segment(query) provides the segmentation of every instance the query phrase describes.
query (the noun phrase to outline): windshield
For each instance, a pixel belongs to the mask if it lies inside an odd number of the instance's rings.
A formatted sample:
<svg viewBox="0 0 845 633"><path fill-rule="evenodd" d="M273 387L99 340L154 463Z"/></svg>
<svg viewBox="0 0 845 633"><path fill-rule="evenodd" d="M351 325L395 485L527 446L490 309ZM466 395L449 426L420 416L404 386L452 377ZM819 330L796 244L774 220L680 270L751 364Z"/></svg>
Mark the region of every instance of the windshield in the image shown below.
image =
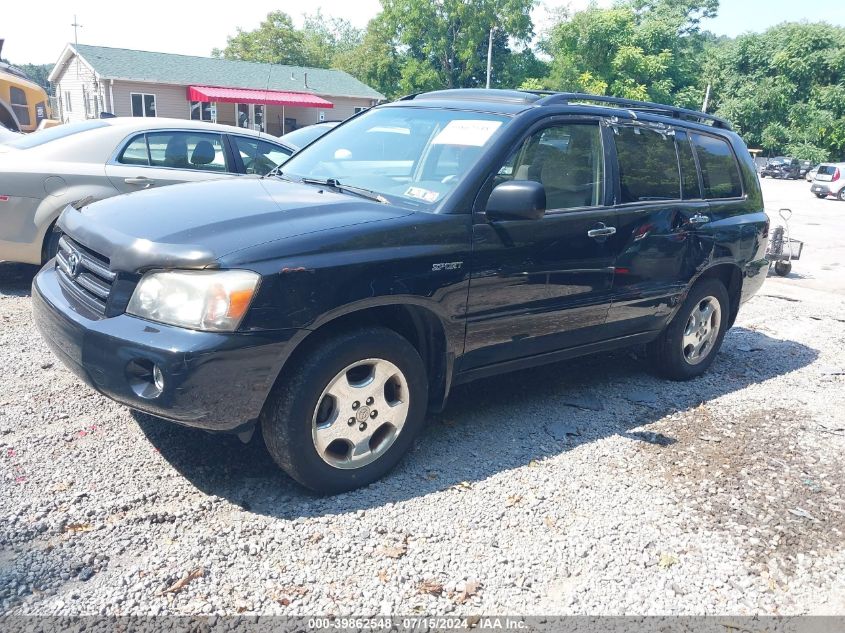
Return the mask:
<svg viewBox="0 0 845 633"><path fill-rule="evenodd" d="M373 109L337 128L293 156L283 167L284 176L322 180L333 179L341 184L367 189L394 201L425 207L437 204L451 192L480 157L484 148L508 121L507 117L480 113L408 107L390 107Z"/></svg>
<svg viewBox="0 0 845 633"><path fill-rule="evenodd" d="M39 146L51 141L89 130L106 126L109 124L101 120L88 120L83 122L69 123L46 129L37 131L6 143L8 146L20 149L27 149Z"/></svg>
<svg viewBox="0 0 845 633"><path fill-rule="evenodd" d="M317 124L298 129L283 136L279 139L293 147L301 148L328 132L335 125L321 125Z"/></svg>

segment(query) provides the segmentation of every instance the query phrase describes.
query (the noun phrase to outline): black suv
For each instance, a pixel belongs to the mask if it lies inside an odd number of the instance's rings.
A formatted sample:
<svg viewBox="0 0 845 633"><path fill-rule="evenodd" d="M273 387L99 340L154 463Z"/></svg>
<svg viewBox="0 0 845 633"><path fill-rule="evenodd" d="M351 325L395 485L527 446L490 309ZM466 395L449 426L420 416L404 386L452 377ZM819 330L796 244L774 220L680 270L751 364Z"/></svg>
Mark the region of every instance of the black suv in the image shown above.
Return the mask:
<svg viewBox="0 0 845 633"><path fill-rule="evenodd" d="M357 115L310 145L269 176L171 186L66 209L60 219L60 252L33 281L35 321L55 353L93 388L126 405L185 425L249 435L258 421L273 459L301 484L322 492L338 492L373 482L395 465L420 431L427 411L442 409L452 386L489 375L631 345L647 345L659 373L679 381L701 375L711 364L740 307L764 282L768 222L753 162L742 140L718 117L661 105L574 94L540 95L514 91L456 90L411 96Z"/></svg>
<svg viewBox="0 0 845 633"><path fill-rule="evenodd" d="M775 157L768 160L765 166L761 169L760 174L761 178L769 177L779 179L798 179L802 177L801 170L801 165L797 159L789 157Z"/></svg>

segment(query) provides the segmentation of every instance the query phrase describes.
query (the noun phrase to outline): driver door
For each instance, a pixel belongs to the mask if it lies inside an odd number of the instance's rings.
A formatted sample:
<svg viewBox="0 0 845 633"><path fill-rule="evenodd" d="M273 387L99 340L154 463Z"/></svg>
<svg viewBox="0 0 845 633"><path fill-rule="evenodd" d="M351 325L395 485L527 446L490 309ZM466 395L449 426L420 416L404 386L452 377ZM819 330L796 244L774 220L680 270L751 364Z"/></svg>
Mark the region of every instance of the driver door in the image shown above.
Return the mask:
<svg viewBox="0 0 845 633"><path fill-rule="evenodd" d="M493 185L509 180L533 180L545 185L548 210L540 220L490 221L482 211L475 213L473 227L473 253L468 305L465 353L460 370L466 370L601 341L609 310L614 271L614 255L607 238L613 231L614 213L606 198L608 172L599 121L584 121L546 124L528 135L495 176Z"/></svg>

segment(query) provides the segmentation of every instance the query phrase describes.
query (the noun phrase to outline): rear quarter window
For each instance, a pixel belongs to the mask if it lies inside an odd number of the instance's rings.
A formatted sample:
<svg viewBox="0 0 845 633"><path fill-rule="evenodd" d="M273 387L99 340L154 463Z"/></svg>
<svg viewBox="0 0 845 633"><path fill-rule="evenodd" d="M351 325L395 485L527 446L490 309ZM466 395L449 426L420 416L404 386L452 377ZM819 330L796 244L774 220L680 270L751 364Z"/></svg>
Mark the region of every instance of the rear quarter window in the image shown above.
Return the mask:
<svg viewBox="0 0 845 633"><path fill-rule="evenodd" d="M739 166L732 150L726 141L713 137L695 134L691 134L691 138L696 150L701 171L704 194L704 198L709 199L738 198L743 195Z"/></svg>

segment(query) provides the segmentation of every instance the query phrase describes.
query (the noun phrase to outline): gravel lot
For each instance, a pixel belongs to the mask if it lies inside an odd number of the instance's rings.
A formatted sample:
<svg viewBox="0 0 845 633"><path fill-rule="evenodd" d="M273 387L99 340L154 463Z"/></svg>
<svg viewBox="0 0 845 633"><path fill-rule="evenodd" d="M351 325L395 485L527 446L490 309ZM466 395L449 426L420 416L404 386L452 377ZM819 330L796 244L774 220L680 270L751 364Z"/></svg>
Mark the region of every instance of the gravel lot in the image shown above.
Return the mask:
<svg viewBox="0 0 845 633"><path fill-rule="evenodd" d="M770 211L787 205L794 209L793 236L807 241L806 254L787 279L769 278L760 295L744 308L710 374L696 381L678 385L653 378L633 353L579 360L459 387L444 414L432 419L418 446L391 476L363 490L327 499L311 496L275 468L262 446L179 427L126 410L87 389L50 354L31 325L29 291L33 268L0 263L0 362L5 369L0 400L0 613L74 614L249 613L308 614L790 614L819 613L845 615L845 419L845 359L844 203L813 199L805 182L763 181Z"/></svg>

